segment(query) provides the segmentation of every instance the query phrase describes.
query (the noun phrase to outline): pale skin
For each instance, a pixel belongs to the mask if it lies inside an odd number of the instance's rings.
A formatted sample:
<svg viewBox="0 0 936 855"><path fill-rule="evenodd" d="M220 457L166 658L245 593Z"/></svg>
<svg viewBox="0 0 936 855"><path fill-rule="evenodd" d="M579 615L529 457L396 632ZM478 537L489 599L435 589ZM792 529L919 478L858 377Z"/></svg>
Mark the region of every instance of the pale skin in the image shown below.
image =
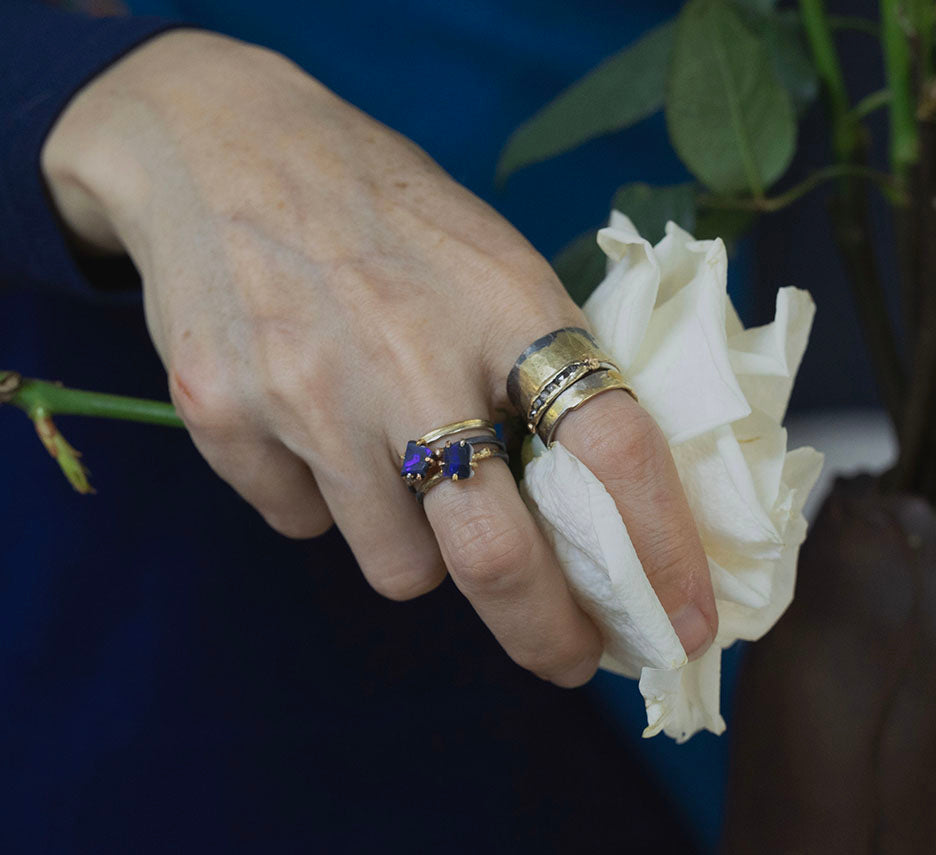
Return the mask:
<svg viewBox="0 0 936 855"><path fill-rule="evenodd" d="M602 648L599 631L571 597L558 563L521 500L507 466L496 460L482 462L474 479L434 487L420 509L398 477L398 453L408 440L448 422L509 411L504 379L526 345L555 328L588 325L545 261L511 225L443 172L418 146L353 108L277 53L213 34L181 29L149 40L89 83L71 102L45 142L42 168L63 222L87 252L128 252L142 275L147 326L168 373L170 395L205 460L279 532L294 538L315 537L337 524L373 589L392 599L408 599L430 591L449 575L515 662L562 687L580 686L595 674ZM624 392L611 391L593 399L562 421L556 438L591 469L614 497L647 574L690 657L700 656L716 636L717 617L706 560L665 439L647 413Z"/></svg>

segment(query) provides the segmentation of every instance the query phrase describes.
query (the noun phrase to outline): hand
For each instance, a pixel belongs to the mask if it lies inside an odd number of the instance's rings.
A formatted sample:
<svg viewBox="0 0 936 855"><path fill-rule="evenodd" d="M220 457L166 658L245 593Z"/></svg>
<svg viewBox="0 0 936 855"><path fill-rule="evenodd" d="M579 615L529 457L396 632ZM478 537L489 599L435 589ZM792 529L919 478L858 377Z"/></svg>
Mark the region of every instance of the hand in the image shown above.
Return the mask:
<svg viewBox="0 0 936 855"><path fill-rule="evenodd" d="M282 534L310 538L338 524L372 587L394 600L415 597L437 586L448 572L515 662L562 686L581 685L593 675L603 648L597 629L571 597L558 564L521 500L507 467L495 460L481 464L476 479L434 487L421 509L398 478L397 455L407 441L441 424L507 409L505 378L526 345L557 327L587 324L547 264L506 221L450 178L416 146L339 99L281 56L231 39L197 31L174 31L145 43L86 86L62 114L43 150L43 169L60 214L78 239L95 250L129 253L143 277L147 326L168 372L170 395L206 461ZM718 621L705 557L666 442L651 418L624 393L612 390L566 417L557 438L602 480L614 497L650 579L690 656L702 653L714 637Z"/></svg>

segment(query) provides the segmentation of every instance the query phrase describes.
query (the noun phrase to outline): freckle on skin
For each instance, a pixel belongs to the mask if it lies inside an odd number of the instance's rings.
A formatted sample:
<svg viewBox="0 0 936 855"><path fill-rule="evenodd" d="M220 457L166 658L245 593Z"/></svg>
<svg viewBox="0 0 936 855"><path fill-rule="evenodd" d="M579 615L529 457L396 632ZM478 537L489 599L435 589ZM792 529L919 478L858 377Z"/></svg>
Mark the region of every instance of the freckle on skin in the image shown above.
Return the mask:
<svg viewBox="0 0 936 855"><path fill-rule="evenodd" d="M394 186L399 189L404 189L408 187L408 182L402 181L396 181L398 182L394 182Z"/></svg>
<svg viewBox="0 0 936 855"><path fill-rule="evenodd" d="M184 340L189 338L191 335L191 330L185 330L182 334L181 338Z"/></svg>

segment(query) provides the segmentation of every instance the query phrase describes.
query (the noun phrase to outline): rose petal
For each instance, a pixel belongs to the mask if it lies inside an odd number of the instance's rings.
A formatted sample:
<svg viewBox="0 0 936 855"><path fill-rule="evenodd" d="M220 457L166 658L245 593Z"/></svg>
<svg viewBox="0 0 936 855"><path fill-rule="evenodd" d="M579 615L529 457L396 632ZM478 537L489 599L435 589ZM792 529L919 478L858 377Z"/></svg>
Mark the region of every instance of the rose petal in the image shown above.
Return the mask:
<svg viewBox="0 0 936 855"><path fill-rule="evenodd" d="M720 735L725 729L725 723L719 712L721 649L716 643L703 656L676 670L643 669L638 685L647 709L648 724L643 733L643 737L651 737L662 731L680 743L684 742L701 728Z"/></svg>
<svg viewBox="0 0 936 855"><path fill-rule="evenodd" d="M654 310L644 337L640 353L629 369L628 376L642 404L654 418L671 444L677 444L748 415L750 408L732 370L728 357L726 327L726 260L724 246L720 241L694 243L699 256L695 275L689 283Z"/></svg>
<svg viewBox="0 0 936 855"><path fill-rule="evenodd" d="M775 320L769 324L735 333L728 340L730 362L746 398L752 407L760 409L776 422L781 422L784 417L795 377L804 353L815 312L815 304L807 291L786 286L777 293Z"/></svg>
<svg viewBox="0 0 936 855"><path fill-rule="evenodd" d="M786 452L787 438L786 430L762 411L755 409L749 416L734 423L732 429L750 473L754 491L760 505L768 514L775 505L779 493Z"/></svg>
<svg viewBox="0 0 936 855"><path fill-rule="evenodd" d="M656 306L662 305L693 279L700 263L713 250L717 252L716 241L698 241L690 234L671 221L667 223L664 236L654 249L660 268L660 286L658 292Z"/></svg>
<svg viewBox="0 0 936 855"><path fill-rule="evenodd" d="M651 245L639 235L630 220L625 215L612 216L613 226L601 230L598 235L598 243L609 257L609 274L585 303L584 310L597 338L615 359L620 368L627 373L639 350L655 303L660 277L660 268Z"/></svg>
<svg viewBox="0 0 936 855"><path fill-rule="evenodd" d="M726 556L737 554L760 558L775 558L779 556L783 541L768 513L760 503L755 484L743 452L731 426L724 426L671 449L682 484L698 527L706 553L724 565Z"/></svg>

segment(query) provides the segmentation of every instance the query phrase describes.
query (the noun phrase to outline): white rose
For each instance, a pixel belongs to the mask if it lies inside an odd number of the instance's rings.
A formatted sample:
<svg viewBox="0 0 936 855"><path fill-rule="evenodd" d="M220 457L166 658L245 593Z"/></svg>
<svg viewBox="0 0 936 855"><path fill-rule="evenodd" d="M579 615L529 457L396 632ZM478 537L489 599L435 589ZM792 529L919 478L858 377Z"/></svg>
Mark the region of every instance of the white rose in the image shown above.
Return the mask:
<svg viewBox="0 0 936 855"><path fill-rule="evenodd" d="M815 311L809 292L787 287L778 292L774 322L745 331L726 292L727 257L722 240L698 241L671 222L656 247L640 237L628 217L613 211L610 226L600 231L597 241L609 258L609 273L584 307L600 344L612 354L668 440L708 559L719 617L719 635L710 650L691 664L641 566L613 499L592 473L557 442L547 449L536 439L536 456L525 466L523 495L555 548L574 595L599 625L605 642L604 668L639 680L648 713L647 737L662 731L682 742L702 728L721 734L725 726L719 711L721 650L740 638L754 641L768 631L792 600L798 550L807 529L801 510L820 470L823 456L809 447L788 452L782 421Z"/></svg>

